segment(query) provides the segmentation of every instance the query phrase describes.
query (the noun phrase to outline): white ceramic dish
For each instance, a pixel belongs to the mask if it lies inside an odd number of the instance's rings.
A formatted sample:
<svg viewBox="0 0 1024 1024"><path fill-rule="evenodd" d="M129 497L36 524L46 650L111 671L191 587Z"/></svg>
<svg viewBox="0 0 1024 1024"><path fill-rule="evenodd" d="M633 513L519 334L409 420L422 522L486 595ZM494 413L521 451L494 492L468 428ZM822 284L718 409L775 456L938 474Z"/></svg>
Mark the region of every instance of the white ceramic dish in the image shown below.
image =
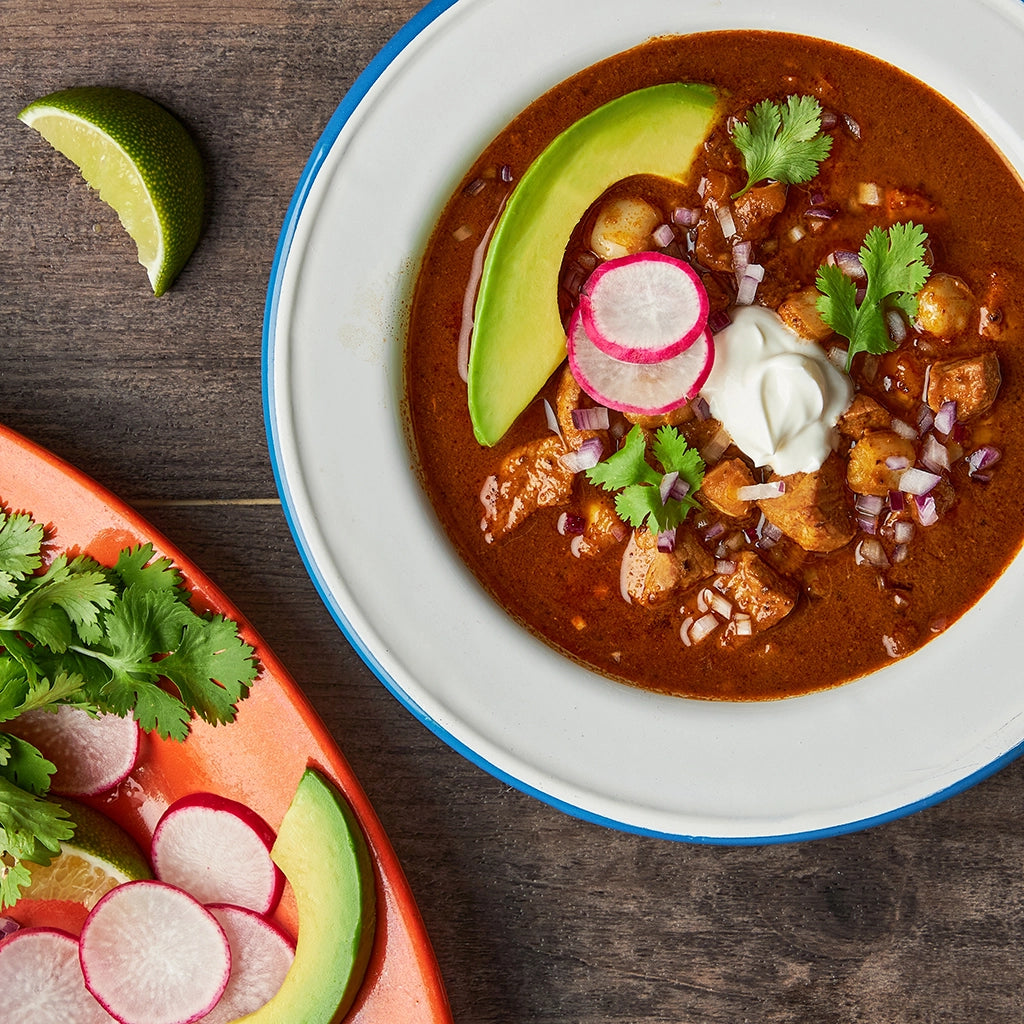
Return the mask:
<svg viewBox="0 0 1024 1024"><path fill-rule="evenodd" d="M422 246L442 204L476 154L509 119L540 93L585 66L655 35L744 27L809 33L846 43L896 64L943 92L987 133L1020 171L1024 166L1024 6L1016 0L865 0L855 5L828 0L809 17L804 0L633 0L439 0L428 5L388 44L344 98L311 156L286 217L268 293L264 343L264 400L270 446L285 511L310 575L346 636L389 690L429 728L488 772L572 814L623 829L703 842L752 843L806 838L864 827L945 798L997 769L1024 749L1024 705L1013 637L1022 623L1024 565L1019 559L973 611L911 658L839 689L786 701L748 705L703 703L654 695L605 680L567 661L520 629L485 595L442 536L412 472L401 414L404 313Z"/></svg>

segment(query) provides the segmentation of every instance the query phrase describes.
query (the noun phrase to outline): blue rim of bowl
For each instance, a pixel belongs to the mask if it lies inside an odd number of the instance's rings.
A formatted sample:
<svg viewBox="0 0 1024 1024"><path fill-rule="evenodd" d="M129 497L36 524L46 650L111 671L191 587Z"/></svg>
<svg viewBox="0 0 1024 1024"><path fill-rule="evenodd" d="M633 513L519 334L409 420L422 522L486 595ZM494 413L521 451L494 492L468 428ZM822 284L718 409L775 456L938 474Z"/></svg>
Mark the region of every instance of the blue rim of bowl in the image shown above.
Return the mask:
<svg viewBox="0 0 1024 1024"><path fill-rule="evenodd" d="M499 768L440 725L405 692L363 640L328 587L315 562L293 506L281 463L275 415L272 368L275 350L275 329L282 279L298 223L315 180L325 160L349 120L381 75L429 25L460 0L432 0L392 36L346 92L314 147L290 201L274 255L265 306L262 347L262 374L263 410L272 468L284 514L304 565L320 597L351 646L386 689L421 723L463 757L504 783L572 817L628 833L702 845L753 846L800 842L852 833L902 818L947 800L981 782L1024 754L1023 742L958 781L920 799L882 813L816 829L790 833L746 836L707 836L676 833L650 829L589 811L536 788Z"/></svg>

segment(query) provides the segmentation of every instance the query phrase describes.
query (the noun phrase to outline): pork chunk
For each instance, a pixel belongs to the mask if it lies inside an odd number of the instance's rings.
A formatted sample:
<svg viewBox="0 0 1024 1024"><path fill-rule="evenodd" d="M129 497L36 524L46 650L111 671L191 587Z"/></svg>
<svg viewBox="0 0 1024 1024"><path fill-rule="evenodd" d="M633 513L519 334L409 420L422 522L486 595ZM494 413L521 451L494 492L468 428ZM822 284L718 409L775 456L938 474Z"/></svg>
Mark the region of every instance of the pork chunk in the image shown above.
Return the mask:
<svg viewBox="0 0 1024 1024"><path fill-rule="evenodd" d="M755 481L748 467L740 458L722 460L706 472L701 485L700 496L704 502L725 515L734 518L744 518L750 511L752 503L738 498L736 493L740 487L753 485Z"/></svg>
<svg viewBox="0 0 1024 1024"><path fill-rule="evenodd" d="M916 447L914 442L889 429L867 431L856 443L850 453L847 468L847 482L851 490L858 494L885 496L891 491L899 490L900 478L904 470L914 464L916 457Z"/></svg>
<svg viewBox="0 0 1024 1024"><path fill-rule="evenodd" d="M676 548L671 552L658 551L656 536L646 528L634 530L623 555L622 568L622 591L633 602L648 606L655 605L662 602L678 589L689 587L712 575L714 570L714 560L689 531L683 528L678 530Z"/></svg>
<svg viewBox="0 0 1024 1024"><path fill-rule="evenodd" d="M795 333L802 338L822 343L834 333L832 328L826 323L817 307L818 289L812 284L790 294L780 305L777 312L781 320Z"/></svg>
<svg viewBox="0 0 1024 1024"><path fill-rule="evenodd" d="M855 533L844 491L845 466L835 454L830 454L820 469L811 473L796 473L782 478L774 474L772 479L783 479L787 483L785 492L780 497L758 500L758 505L767 520L807 551L826 553L842 547L852 539Z"/></svg>
<svg viewBox="0 0 1024 1024"><path fill-rule="evenodd" d="M955 401L957 405L957 418L962 421L985 412L991 407L1001 384L1001 372L998 357L993 351L977 355L941 361L932 365L929 377L927 397L929 407L937 412L945 401Z"/></svg>
<svg viewBox="0 0 1024 1024"><path fill-rule="evenodd" d="M555 506L566 502L571 496L575 474L559 460L565 449L561 439L553 434L540 440L528 443L511 452L502 462L497 472L488 477L479 495L484 510L481 527L489 544L509 534L539 508Z"/></svg>
<svg viewBox="0 0 1024 1024"><path fill-rule="evenodd" d="M870 431L884 430L890 427L892 420L891 415L879 402L860 391L855 396L847 410L840 418L837 425L840 432L844 437L857 440Z"/></svg>
<svg viewBox="0 0 1024 1024"><path fill-rule="evenodd" d="M723 579L723 593L730 598L739 610L750 616L755 632L769 628L783 619L795 606L799 593L797 584L772 568L753 551L745 550L736 556L737 568L733 573Z"/></svg>

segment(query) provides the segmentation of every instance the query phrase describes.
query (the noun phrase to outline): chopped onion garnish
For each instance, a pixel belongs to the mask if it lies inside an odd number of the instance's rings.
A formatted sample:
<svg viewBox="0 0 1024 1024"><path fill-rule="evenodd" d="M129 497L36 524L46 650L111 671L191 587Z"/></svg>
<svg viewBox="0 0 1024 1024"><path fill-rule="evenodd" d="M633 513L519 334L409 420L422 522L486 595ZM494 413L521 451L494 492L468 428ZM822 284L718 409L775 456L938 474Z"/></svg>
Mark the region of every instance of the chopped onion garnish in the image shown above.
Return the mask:
<svg viewBox="0 0 1024 1024"><path fill-rule="evenodd" d="M670 224L661 224L652 234L652 238L659 247L666 247L675 241L675 234Z"/></svg>
<svg viewBox="0 0 1024 1024"><path fill-rule="evenodd" d="M689 228L696 226L699 222L700 211L697 209L686 207L679 207L673 212L672 219L678 225Z"/></svg>
<svg viewBox="0 0 1024 1024"><path fill-rule="evenodd" d="M931 495L926 494L915 496L915 506L919 522L923 526L928 526L933 525L938 519L938 513L935 501Z"/></svg>
<svg viewBox="0 0 1024 1024"><path fill-rule="evenodd" d="M580 550L584 539L584 535L575 535L571 538L569 547L572 555L578 559L580 556Z"/></svg>
<svg viewBox="0 0 1024 1024"><path fill-rule="evenodd" d="M732 617L733 607L731 602L720 593L713 591L710 600L710 610L714 612L722 619L727 620Z"/></svg>
<svg viewBox="0 0 1024 1024"><path fill-rule="evenodd" d="M880 568L889 566L889 562L883 546L880 541L872 537L867 537L858 542L854 552L855 560L858 565L869 564Z"/></svg>
<svg viewBox="0 0 1024 1024"><path fill-rule="evenodd" d="M734 629L737 636L751 636L753 632L753 627L752 620L747 616L737 616L734 620Z"/></svg>
<svg viewBox="0 0 1024 1024"><path fill-rule="evenodd" d="M911 463L909 457L902 455L888 456L885 460L885 464L887 468L894 471L905 470L910 467Z"/></svg>
<svg viewBox="0 0 1024 1024"><path fill-rule="evenodd" d="M830 207L824 206L813 206L804 211L804 216L814 220L825 221L832 220L836 215L836 211Z"/></svg>
<svg viewBox="0 0 1024 1024"><path fill-rule="evenodd" d="M847 276L855 280L864 280L867 276L858 253L847 250L836 250L827 257L826 262L835 265Z"/></svg>
<svg viewBox="0 0 1024 1024"><path fill-rule="evenodd" d="M906 504L904 492L896 490L890 490L888 494L888 500L889 508L894 512L900 512L904 510Z"/></svg>
<svg viewBox="0 0 1024 1024"><path fill-rule="evenodd" d="M673 488L679 477L679 471L674 471L663 475L659 485L659 492L661 504L665 505L669 498Z"/></svg>
<svg viewBox="0 0 1024 1024"><path fill-rule="evenodd" d="M759 278L745 274L739 281L736 297L736 304L739 306L748 306L753 304L757 291L760 280Z"/></svg>
<svg viewBox="0 0 1024 1024"><path fill-rule="evenodd" d="M885 313L885 320L889 335L893 342L898 344L903 342L907 335L907 324L899 310L891 309Z"/></svg>
<svg viewBox="0 0 1024 1024"><path fill-rule="evenodd" d="M599 437L590 437L583 442L579 449L565 453L559 458L562 465L571 472L578 473L594 467L600 462L604 452L603 443Z"/></svg>
<svg viewBox="0 0 1024 1024"><path fill-rule="evenodd" d="M827 356L830 362L839 370L845 371L847 356L847 349L840 345L831 345L827 351Z"/></svg>
<svg viewBox="0 0 1024 1024"><path fill-rule="evenodd" d="M951 433L956 423L957 409L957 404L955 400L948 400L941 403L939 410L935 413L934 422L934 428L939 432L947 435Z"/></svg>
<svg viewBox="0 0 1024 1024"><path fill-rule="evenodd" d="M800 241L806 234L805 230L800 225L795 225L788 231L788 238L790 242L795 243Z"/></svg>
<svg viewBox="0 0 1024 1024"><path fill-rule="evenodd" d="M762 518L758 526L758 538L757 545L763 549L767 549L773 546L780 541L784 535L781 529L774 524L770 522L762 516Z"/></svg>
<svg viewBox="0 0 1024 1024"><path fill-rule="evenodd" d="M715 213L721 227L723 234L726 239L733 238L736 234L736 229L735 222L730 207L728 205L715 208Z"/></svg>
<svg viewBox="0 0 1024 1024"><path fill-rule="evenodd" d="M988 468L997 462L1001 456L1001 452L992 445L982 445L968 456L967 461L969 474L973 479L979 472Z"/></svg>
<svg viewBox="0 0 1024 1024"><path fill-rule="evenodd" d="M891 421L891 429L899 436L907 440L916 440L919 436L916 429L902 420L895 418Z"/></svg>
<svg viewBox="0 0 1024 1024"><path fill-rule="evenodd" d="M599 430L608 429L610 423L609 410L603 406L595 406L587 408L576 408L571 411L572 424L579 430Z"/></svg>
<svg viewBox="0 0 1024 1024"><path fill-rule="evenodd" d="M584 518L577 514L563 511L559 516L556 525L557 531L563 536L577 536L582 535L585 531L586 524Z"/></svg>
<svg viewBox="0 0 1024 1024"><path fill-rule="evenodd" d="M690 629L694 621L693 616L688 616L682 623L680 627L680 637L683 643L688 647L692 646L692 641L690 637Z"/></svg>
<svg viewBox="0 0 1024 1024"><path fill-rule="evenodd" d="M904 543L898 543L893 549L891 557L894 564L899 564L906 560L909 552L908 544Z"/></svg>
<svg viewBox="0 0 1024 1024"><path fill-rule="evenodd" d="M883 497L878 495L858 494L855 499L855 507L857 511L870 516L876 516L880 515L884 508L885 503Z"/></svg>
<svg viewBox="0 0 1024 1024"><path fill-rule="evenodd" d="M729 314L726 310L718 310L711 312L708 318L708 328L714 335L727 327L731 324L731 318Z"/></svg>
<svg viewBox="0 0 1024 1024"><path fill-rule="evenodd" d="M861 129L859 124L854 118L847 114L843 114L842 119L847 129L852 136L858 140L861 136Z"/></svg>
<svg viewBox="0 0 1024 1024"><path fill-rule="evenodd" d="M670 553L674 551L676 542L676 532L675 528L659 532L657 539L657 547L659 552L666 553Z"/></svg>
<svg viewBox="0 0 1024 1024"><path fill-rule="evenodd" d="M717 521L710 524L704 534L705 541L710 541L722 535L726 529L724 525L721 521Z"/></svg>
<svg viewBox="0 0 1024 1024"><path fill-rule="evenodd" d="M711 417L711 413L710 408L706 400L703 396L699 395L691 401L691 407L697 420L704 422Z"/></svg>
<svg viewBox="0 0 1024 1024"><path fill-rule="evenodd" d="M784 480L779 480L759 484L747 485L737 488L736 493L737 500L746 501L778 498L786 492L786 484Z"/></svg>
<svg viewBox="0 0 1024 1024"><path fill-rule="evenodd" d="M511 183L513 176L511 168L508 164L502 164L499 170L499 179L504 183Z"/></svg>
<svg viewBox="0 0 1024 1024"><path fill-rule="evenodd" d="M904 520L900 520L895 523L893 529L893 538L899 544L907 544L912 540L914 533L914 526L911 522Z"/></svg>
<svg viewBox="0 0 1024 1024"><path fill-rule="evenodd" d="M738 565L737 561L732 559L718 558L715 563L715 569L716 573L725 576L731 575L736 572Z"/></svg>
<svg viewBox="0 0 1024 1024"><path fill-rule="evenodd" d="M690 628L688 632L692 642L697 643L703 640L715 630L719 624L718 618L712 613L708 612L695 621Z"/></svg>
<svg viewBox="0 0 1024 1024"><path fill-rule="evenodd" d="M752 249L752 243L749 241L741 241L734 244L732 248L732 267L738 284L740 282L745 273L747 268L751 261Z"/></svg>
<svg viewBox="0 0 1024 1024"><path fill-rule="evenodd" d="M932 428L935 420L934 412L926 405L922 405L919 409L917 418L919 433L922 435Z"/></svg>
<svg viewBox="0 0 1024 1024"><path fill-rule="evenodd" d="M468 371L469 355L474 319L475 302L488 244L506 202L502 200L498 212L487 227L473 254L471 265L469 282L464 293L459 337L457 349L457 365L460 377L464 382L468 380Z"/></svg>
<svg viewBox="0 0 1024 1024"><path fill-rule="evenodd" d="M545 414L546 423L550 431L562 439L562 434L559 422L552 406L550 402L545 398L542 402Z"/></svg>
<svg viewBox="0 0 1024 1024"><path fill-rule="evenodd" d="M903 472L899 479L899 490L907 494L918 496L926 495L938 484L941 478L938 474L919 469L915 467L911 467Z"/></svg>
<svg viewBox="0 0 1024 1024"><path fill-rule="evenodd" d="M950 468L950 459L948 450L938 440L933 434L929 433L924 440L920 460L923 466L928 470L934 473L939 473Z"/></svg>
<svg viewBox="0 0 1024 1024"><path fill-rule="evenodd" d="M0 917L0 940L16 932L21 926L18 922L11 918L7 917Z"/></svg>
<svg viewBox="0 0 1024 1024"><path fill-rule="evenodd" d="M857 525L861 532L873 537L878 532L878 521L876 517L861 514L856 517Z"/></svg>

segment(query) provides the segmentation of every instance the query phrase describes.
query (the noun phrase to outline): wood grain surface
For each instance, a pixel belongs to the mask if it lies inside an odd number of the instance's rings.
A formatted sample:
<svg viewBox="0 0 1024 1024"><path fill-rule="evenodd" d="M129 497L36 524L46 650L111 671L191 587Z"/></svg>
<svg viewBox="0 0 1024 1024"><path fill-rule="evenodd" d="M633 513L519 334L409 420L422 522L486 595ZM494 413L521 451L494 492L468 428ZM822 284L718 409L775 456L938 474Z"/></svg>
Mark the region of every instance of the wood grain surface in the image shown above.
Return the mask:
<svg viewBox="0 0 1024 1024"><path fill-rule="evenodd" d="M309 694L373 800L409 877L436 949L456 1021L714 1024L1000 1022L1024 1021L1024 764L1017 763L942 805L862 833L805 843L758 848L687 845L619 833L566 816L496 781L445 746L395 702L351 650L320 601L301 563L276 497L262 419L260 367L264 298L279 228L310 150L342 95L380 47L423 5L421 0L65 0L0 0L0 418L76 465L127 500L196 561L245 613ZM21 105L56 88L95 82L140 90L174 109L198 139L210 173L211 193L205 237L174 288L157 301L117 220L62 159L15 119Z"/></svg>

